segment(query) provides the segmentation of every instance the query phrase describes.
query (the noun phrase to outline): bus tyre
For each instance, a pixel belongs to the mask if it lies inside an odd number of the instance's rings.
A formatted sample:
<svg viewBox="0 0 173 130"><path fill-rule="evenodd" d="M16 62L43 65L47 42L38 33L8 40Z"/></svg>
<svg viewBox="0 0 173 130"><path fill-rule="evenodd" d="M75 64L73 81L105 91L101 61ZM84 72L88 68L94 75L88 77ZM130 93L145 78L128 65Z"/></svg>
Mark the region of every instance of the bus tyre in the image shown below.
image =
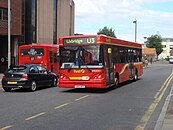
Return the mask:
<svg viewBox="0 0 173 130"><path fill-rule="evenodd" d="M115 83L114 87L117 88L119 85L119 77L117 75L115 78Z"/></svg>
<svg viewBox="0 0 173 130"><path fill-rule="evenodd" d="M57 78L54 77L52 81L52 85L50 86L56 87L57 85Z"/></svg>
<svg viewBox="0 0 173 130"><path fill-rule="evenodd" d="M36 91L37 87L36 83L37 82L33 81L31 83L30 91L33 91L31 92Z"/></svg>
<svg viewBox="0 0 173 130"><path fill-rule="evenodd" d="M136 70L134 77L134 81L138 80L138 72Z"/></svg>
<svg viewBox="0 0 173 130"><path fill-rule="evenodd" d="M11 88L9 88L3 87L4 91L6 92L10 92L11 90Z"/></svg>

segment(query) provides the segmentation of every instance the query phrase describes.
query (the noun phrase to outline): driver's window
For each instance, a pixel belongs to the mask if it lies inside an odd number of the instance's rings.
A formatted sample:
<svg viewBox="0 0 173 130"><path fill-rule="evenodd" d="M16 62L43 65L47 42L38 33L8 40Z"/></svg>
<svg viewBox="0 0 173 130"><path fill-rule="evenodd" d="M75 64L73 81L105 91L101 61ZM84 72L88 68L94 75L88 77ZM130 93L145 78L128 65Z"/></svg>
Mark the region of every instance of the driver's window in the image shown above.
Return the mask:
<svg viewBox="0 0 173 130"><path fill-rule="evenodd" d="M46 74L47 74L47 70L43 67L42 66L38 66L39 73Z"/></svg>
<svg viewBox="0 0 173 130"><path fill-rule="evenodd" d="M33 66L29 69L30 74L31 73L38 73L38 69Z"/></svg>

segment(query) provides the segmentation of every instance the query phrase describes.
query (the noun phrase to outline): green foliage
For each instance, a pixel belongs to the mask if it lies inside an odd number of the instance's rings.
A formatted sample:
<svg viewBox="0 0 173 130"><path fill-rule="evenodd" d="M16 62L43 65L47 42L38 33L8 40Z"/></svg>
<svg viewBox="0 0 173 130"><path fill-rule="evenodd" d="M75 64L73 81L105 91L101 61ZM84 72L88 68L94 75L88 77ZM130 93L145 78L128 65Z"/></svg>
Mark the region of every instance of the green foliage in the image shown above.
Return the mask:
<svg viewBox="0 0 173 130"><path fill-rule="evenodd" d="M151 37L148 37L146 42L145 42L147 47L150 48L156 48L156 52L158 56L163 50L162 47L162 46L161 42L162 44L162 39L160 35L156 34L157 35L151 35Z"/></svg>
<svg viewBox="0 0 173 130"><path fill-rule="evenodd" d="M103 29L99 29L99 32L97 32L98 35L101 34L109 36L117 38L116 37L115 32L112 28L108 28L106 25Z"/></svg>

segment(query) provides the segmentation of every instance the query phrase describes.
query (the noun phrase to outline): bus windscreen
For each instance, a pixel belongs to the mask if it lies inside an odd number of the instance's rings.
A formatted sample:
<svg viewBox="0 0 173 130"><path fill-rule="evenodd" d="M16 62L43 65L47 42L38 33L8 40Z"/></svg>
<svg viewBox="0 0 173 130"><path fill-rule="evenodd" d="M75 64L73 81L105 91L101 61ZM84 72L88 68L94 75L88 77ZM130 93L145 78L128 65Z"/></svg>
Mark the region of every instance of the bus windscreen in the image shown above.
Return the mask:
<svg viewBox="0 0 173 130"><path fill-rule="evenodd" d="M61 69L70 68L70 69L75 68L102 68L104 64L103 59L103 55L102 50L103 50L101 45L93 45L89 46L79 46L69 47L65 46L61 48L61 56L60 63Z"/></svg>
<svg viewBox="0 0 173 130"><path fill-rule="evenodd" d="M44 49L42 48L32 48L28 49L22 49L21 52L21 56L43 56L44 54Z"/></svg>

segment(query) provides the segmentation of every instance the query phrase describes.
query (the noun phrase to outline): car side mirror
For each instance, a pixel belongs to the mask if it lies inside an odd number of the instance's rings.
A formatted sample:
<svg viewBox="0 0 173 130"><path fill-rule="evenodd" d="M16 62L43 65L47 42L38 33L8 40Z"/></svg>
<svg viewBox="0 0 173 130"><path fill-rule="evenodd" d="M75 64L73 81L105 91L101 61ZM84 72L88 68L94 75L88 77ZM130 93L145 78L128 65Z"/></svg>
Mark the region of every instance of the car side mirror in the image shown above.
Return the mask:
<svg viewBox="0 0 173 130"><path fill-rule="evenodd" d="M47 73L50 74L51 72L52 71L48 70Z"/></svg>

